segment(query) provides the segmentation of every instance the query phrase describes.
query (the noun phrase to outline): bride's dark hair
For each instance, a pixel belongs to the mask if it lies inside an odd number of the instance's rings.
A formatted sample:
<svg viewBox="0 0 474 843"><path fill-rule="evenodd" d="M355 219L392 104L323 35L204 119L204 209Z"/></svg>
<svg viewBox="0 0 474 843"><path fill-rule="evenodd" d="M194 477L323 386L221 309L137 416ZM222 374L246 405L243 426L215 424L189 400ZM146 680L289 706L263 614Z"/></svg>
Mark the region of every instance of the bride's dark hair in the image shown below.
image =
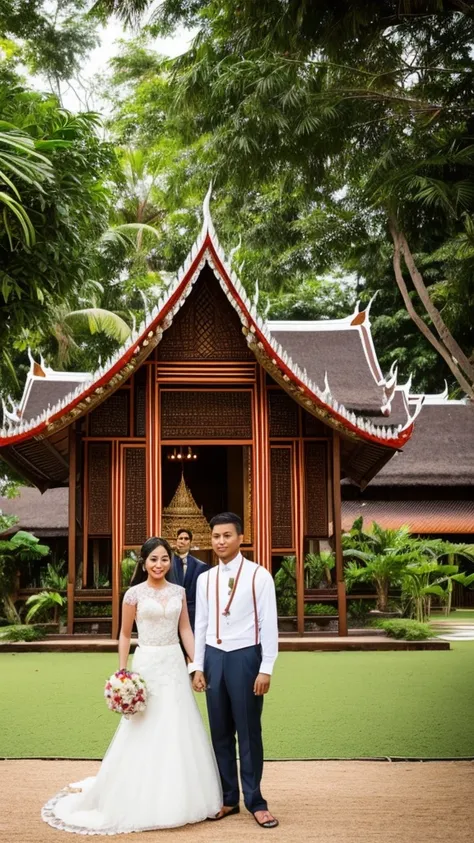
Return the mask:
<svg viewBox="0 0 474 843"><path fill-rule="evenodd" d="M148 575L145 569L144 571L144 564L146 560L157 547L163 547L169 555L170 563L172 563L173 557L173 552L168 542L163 537L150 537L145 541L140 550L140 555L131 580L130 586L136 585L146 580ZM168 572L167 579L170 572Z"/></svg>

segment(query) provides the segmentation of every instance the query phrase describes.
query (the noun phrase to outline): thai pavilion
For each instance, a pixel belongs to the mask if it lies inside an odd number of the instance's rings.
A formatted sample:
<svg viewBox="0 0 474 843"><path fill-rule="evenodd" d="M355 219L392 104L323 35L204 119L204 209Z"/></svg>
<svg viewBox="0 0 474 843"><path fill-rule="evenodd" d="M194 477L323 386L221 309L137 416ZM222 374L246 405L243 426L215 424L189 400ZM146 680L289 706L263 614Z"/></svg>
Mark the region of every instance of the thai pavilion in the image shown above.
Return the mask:
<svg viewBox="0 0 474 843"><path fill-rule="evenodd" d="M80 630L78 603L106 597L94 590L94 575L100 566L109 571L111 586L106 598L112 603L111 636L118 634L121 593L121 560L128 551L138 549L147 536L163 534L173 539L176 526L194 525L198 556L211 562L209 534L206 524L215 513L229 508L244 518L244 554L275 571L283 555L297 557L298 631L304 632L304 555L330 543L336 555L335 575L340 635L347 635L346 597L341 546L341 480L363 489L409 441L422 400L409 396L409 386L397 385L395 370L383 377L371 338L369 309L338 320L315 322L265 322L257 313L257 301L251 303L220 247L210 216L208 195L205 202L203 230L174 282L141 325L108 363L92 374L55 372L33 358L20 405L4 411L4 426L0 431L0 456L38 490L68 488L68 633Z"/></svg>

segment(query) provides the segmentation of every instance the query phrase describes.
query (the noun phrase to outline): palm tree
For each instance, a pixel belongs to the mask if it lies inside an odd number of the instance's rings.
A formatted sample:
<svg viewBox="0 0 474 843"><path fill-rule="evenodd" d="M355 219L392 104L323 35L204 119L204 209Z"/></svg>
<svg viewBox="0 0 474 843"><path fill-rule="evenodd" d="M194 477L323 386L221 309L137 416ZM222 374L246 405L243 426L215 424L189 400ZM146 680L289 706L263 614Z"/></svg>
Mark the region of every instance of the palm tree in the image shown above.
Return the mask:
<svg viewBox="0 0 474 843"><path fill-rule="evenodd" d="M377 610L385 613L388 609L389 589L391 585L400 584L407 564L418 559L408 528L404 526L397 529L384 529L374 521L370 532L363 530L363 519L359 518L354 523L350 532L343 535L343 556L349 560L345 568L345 578L349 589L355 581L370 582L375 586L377 597Z"/></svg>
<svg viewBox="0 0 474 843"><path fill-rule="evenodd" d="M419 557L417 561L407 565L403 578L403 595L418 621L424 621L429 617L431 605L431 596L437 596L445 603L446 613L450 611L453 586L453 582L457 582L468 588L474 581L474 574L468 575L459 571L459 566L453 561L458 557L474 561L474 549L471 545L463 544L457 544L436 539L413 539L413 545ZM442 562L446 557L448 562Z"/></svg>

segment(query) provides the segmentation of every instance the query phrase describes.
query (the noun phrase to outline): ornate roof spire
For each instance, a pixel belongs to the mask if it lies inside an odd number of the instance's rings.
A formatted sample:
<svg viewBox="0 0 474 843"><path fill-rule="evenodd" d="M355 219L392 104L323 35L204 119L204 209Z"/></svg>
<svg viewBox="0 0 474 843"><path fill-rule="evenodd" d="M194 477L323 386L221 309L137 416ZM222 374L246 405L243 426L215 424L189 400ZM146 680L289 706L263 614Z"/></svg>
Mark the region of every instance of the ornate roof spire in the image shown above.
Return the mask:
<svg viewBox="0 0 474 843"><path fill-rule="evenodd" d="M202 549L211 549L209 525L201 510L195 501L191 492L184 479L184 474L182 474L180 482L170 504L163 509L162 526L162 534L168 541L175 542L177 530L181 528L189 528L193 534L193 546Z"/></svg>

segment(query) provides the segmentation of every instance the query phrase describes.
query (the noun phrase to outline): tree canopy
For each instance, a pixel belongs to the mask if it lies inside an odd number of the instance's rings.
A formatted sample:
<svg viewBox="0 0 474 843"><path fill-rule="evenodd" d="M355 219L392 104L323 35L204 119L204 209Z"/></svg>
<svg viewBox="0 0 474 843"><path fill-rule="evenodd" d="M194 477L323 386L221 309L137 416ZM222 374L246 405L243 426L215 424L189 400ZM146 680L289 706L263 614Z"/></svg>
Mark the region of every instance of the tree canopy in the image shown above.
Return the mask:
<svg viewBox="0 0 474 843"><path fill-rule="evenodd" d="M250 295L259 290L260 312L279 318L332 318L349 313L358 297L365 303L378 291L372 314L376 343L385 371L398 359L401 375L413 374L416 388L439 392L446 377L454 394L474 394L474 270L473 4L459 0L361 0L309 3L304 0L224 0L164 0L156 9L143 0L98 0L90 13L80 0L60 0L53 15L44 3L3 3L0 25L10 45L0 86L0 132L0 172L4 172L0 211L3 215L0 303L5 350L21 353L32 339L63 365L87 366L114 343L143 307L142 294L153 299L184 257L200 226L200 204L211 178L214 184L213 214L222 239ZM96 115L66 115L56 97L32 93L18 75L19 55L33 71L44 72L58 95L60 79L73 78L88 50L95 44L97 22L113 13L140 30L112 62L112 74L104 91L112 110L105 143L98 134ZM184 25L198 31L188 52L172 61L156 54L155 35L169 35ZM89 326L108 326L109 336L84 337ZM16 155L15 171L8 169L8 155Z"/></svg>

